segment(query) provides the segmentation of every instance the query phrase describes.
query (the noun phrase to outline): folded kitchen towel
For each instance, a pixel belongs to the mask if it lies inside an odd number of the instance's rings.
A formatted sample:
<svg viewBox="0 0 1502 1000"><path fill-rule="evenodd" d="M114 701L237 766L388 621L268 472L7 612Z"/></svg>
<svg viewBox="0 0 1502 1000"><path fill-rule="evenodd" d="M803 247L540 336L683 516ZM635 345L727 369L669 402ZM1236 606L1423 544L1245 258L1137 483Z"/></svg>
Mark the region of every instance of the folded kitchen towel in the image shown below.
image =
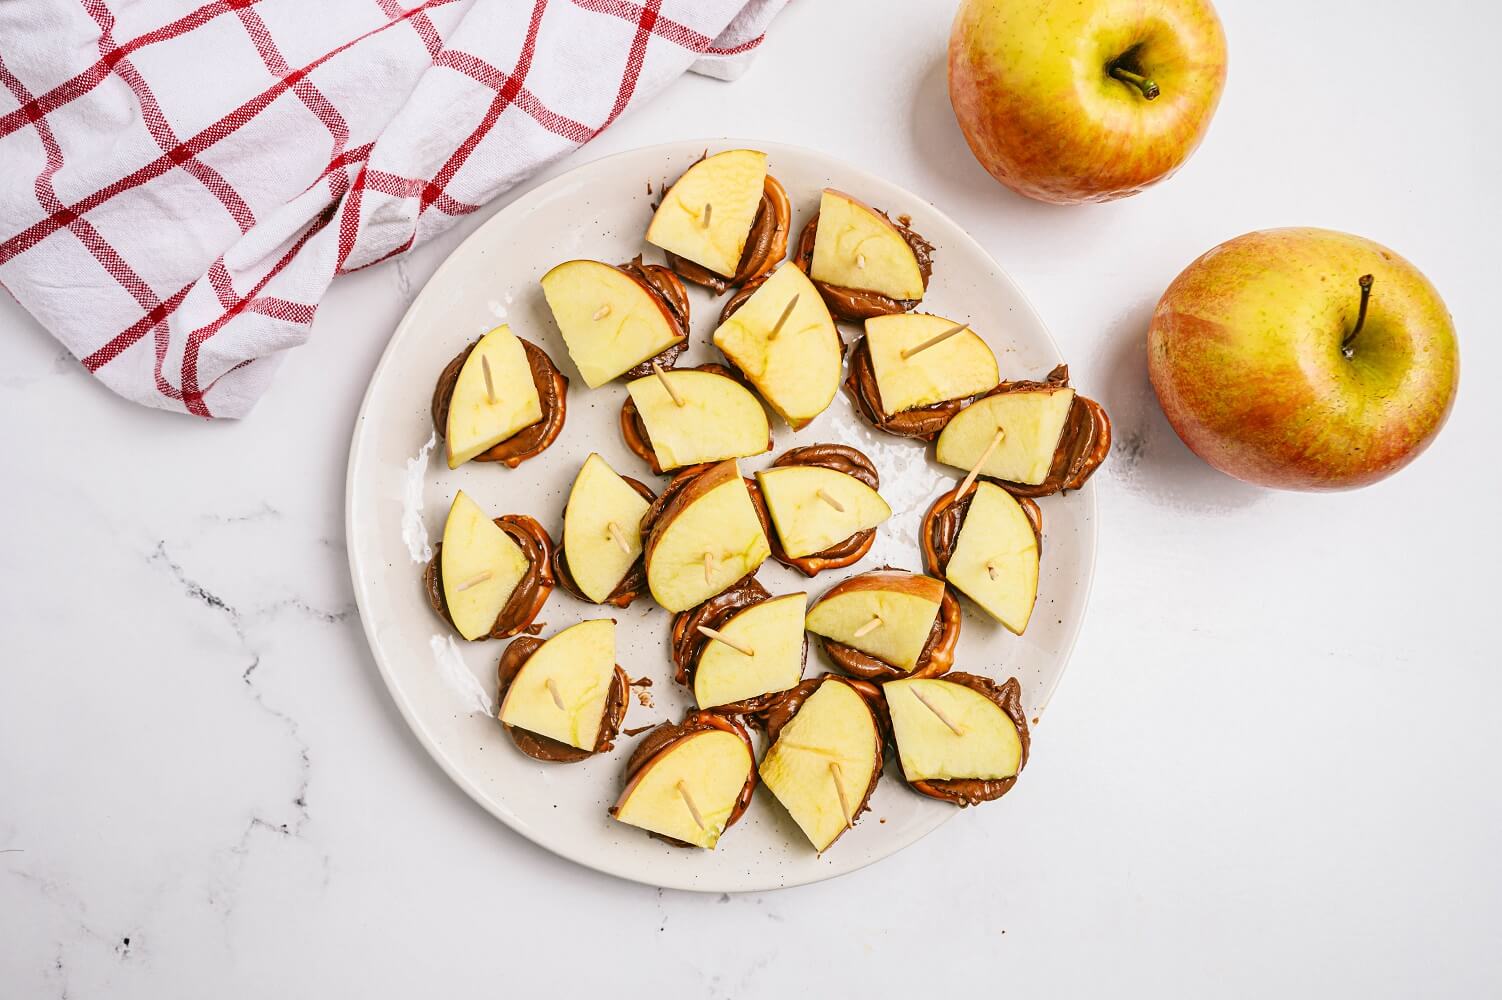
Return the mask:
<svg viewBox="0 0 1502 1000"><path fill-rule="evenodd" d="M688 69L730 79L746 64L782 0L41 0L0 3L0 283L112 390L139 403L205 416L242 416L265 389L282 352L306 339L318 302L334 275L403 253L603 131L623 112Z"/></svg>

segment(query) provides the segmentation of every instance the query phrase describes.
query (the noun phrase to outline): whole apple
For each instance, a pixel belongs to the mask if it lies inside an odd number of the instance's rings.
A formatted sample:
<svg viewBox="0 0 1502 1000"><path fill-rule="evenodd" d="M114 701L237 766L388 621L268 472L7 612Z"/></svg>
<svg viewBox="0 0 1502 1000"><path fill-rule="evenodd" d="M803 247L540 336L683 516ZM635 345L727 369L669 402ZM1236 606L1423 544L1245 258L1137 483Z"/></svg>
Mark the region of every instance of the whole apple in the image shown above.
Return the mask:
<svg viewBox="0 0 1502 1000"><path fill-rule="evenodd" d="M1416 267L1385 247L1359 236L1313 228L1289 228L1248 233L1214 248L1193 262L1173 281L1157 305L1149 330L1148 353L1151 381L1170 423L1189 448L1217 469L1247 482L1284 489L1333 490L1364 486L1393 473L1416 457L1439 432L1452 406L1459 379L1459 353L1452 318L1435 288Z"/></svg>
<svg viewBox="0 0 1502 1000"><path fill-rule="evenodd" d="M1204 0L963 0L953 23L948 53L948 79L951 104L974 155L995 178L1023 195L1054 203L1099 202L1131 195L1173 173L1192 153L1204 136L1223 89L1227 61L1225 36L1213 6Z"/></svg>

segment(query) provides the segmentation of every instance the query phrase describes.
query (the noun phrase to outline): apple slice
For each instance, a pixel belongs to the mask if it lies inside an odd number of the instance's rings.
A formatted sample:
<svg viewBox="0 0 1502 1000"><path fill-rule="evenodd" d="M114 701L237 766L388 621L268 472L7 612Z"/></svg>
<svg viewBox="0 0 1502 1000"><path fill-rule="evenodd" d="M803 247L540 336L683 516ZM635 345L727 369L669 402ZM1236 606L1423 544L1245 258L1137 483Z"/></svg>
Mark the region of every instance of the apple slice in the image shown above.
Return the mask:
<svg viewBox="0 0 1502 1000"><path fill-rule="evenodd" d="M806 628L810 631L874 657L901 670L910 672L916 667L939 614L944 595L945 584L938 579L897 570L882 570L860 575L838 585L812 606L806 620Z"/></svg>
<svg viewBox="0 0 1502 1000"><path fill-rule="evenodd" d="M573 260L555 266L540 279L543 292L570 355L588 387L597 388L684 339L681 328L666 306L642 283L621 269L595 260Z"/></svg>
<svg viewBox="0 0 1502 1000"><path fill-rule="evenodd" d="M1042 483L1049 473L1075 398L1074 389L1061 387L1003 392L984 397L959 412L947 425L937 439L936 458L941 463L970 471L985 457L979 473L990 478L1030 485ZM999 431L1001 435L999 444L994 444Z"/></svg>
<svg viewBox="0 0 1502 1000"><path fill-rule="evenodd" d="M727 620L718 630L724 640L710 639L705 642L694 670L694 692L698 706L705 709L741 702L767 694L783 691L796 686L802 678L805 658L804 618L807 600L807 593L792 593L754 604Z"/></svg>
<svg viewBox="0 0 1502 1000"><path fill-rule="evenodd" d="M452 622L465 639L474 640L488 635L516 587L530 568L530 562L519 546L466 494L460 490L453 501L445 523L439 559L443 593Z"/></svg>
<svg viewBox="0 0 1502 1000"><path fill-rule="evenodd" d="M947 580L1013 633L1021 636L1027 626L1036 598L1039 575L1040 548L1033 524L1017 500L1005 490L991 483L979 482L971 499L956 543L945 570Z"/></svg>
<svg viewBox="0 0 1502 1000"><path fill-rule="evenodd" d="M831 285L875 292L897 300L921 300L925 291L925 282L917 256L901 232L880 212L848 195L833 189L825 189L821 198L810 277Z"/></svg>
<svg viewBox="0 0 1502 1000"><path fill-rule="evenodd" d="M827 409L838 390L843 362L843 345L824 300L802 270L785 262L752 292L713 332L713 341L735 367L739 369L781 417L796 431Z"/></svg>
<svg viewBox="0 0 1502 1000"><path fill-rule="evenodd" d="M650 526L645 544L645 563L649 589L660 606L671 612L679 612L709 599L757 569L770 553L770 545L749 493L734 461L721 462L694 476L676 492L665 491L661 513Z"/></svg>
<svg viewBox="0 0 1502 1000"><path fill-rule="evenodd" d="M766 412L751 392L730 377L712 372L692 369L668 371L634 380L626 387L645 427L660 468L664 471L692 465L760 454L770 449L770 431ZM669 383L678 400L673 398L664 382Z"/></svg>
<svg viewBox="0 0 1502 1000"><path fill-rule="evenodd" d="M855 822L881 769L882 739L872 708L851 684L831 674L807 683L818 685L786 723L781 726L759 767L760 780L775 796L806 835L816 851L823 852Z"/></svg>
<svg viewBox="0 0 1502 1000"><path fill-rule="evenodd" d="M525 662L510 684L497 716L502 723L562 742L574 748L591 751L595 749L615 673L615 622L610 619L584 621L564 630L544 642Z"/></svg>
<svg viewBox="0 0 1502 1000"><path fill-rule="evenodd" d="M713 725L696 723L712 713L700 713L683 726L664 726L648 735L632 761L632 774L610 814L620 821L689 845L712 850L725 830L743 812L755 780L751 746L742 729L720 718ZM636 760L642 749L653 750L645 761ZM664 737L661 749L653 749L652 740Z"/></svg>
<svg viewBox="0 0 1502 1000"><path fill-rule="evenodd" d="M767 171L766 153L742 149L721 152L696 162L665 193L647 229L646 241L728 278L735 275L762 198Z"/></svg>
<svg viewBox="0 0 1502 1000"><path fill-rule="evenodd" d="M643 550L639 522L651 505L597 454L593 452L585 461L572 486L564 513L563 548L571 577L584 596L596 603L605 603L630 570Z"/></svg>
<svg viewBox="0 0 1502 1000"><path fill-rule="evenodd" d="M935 315L901 313L868 318L865 323L866 343L870 354L883 412L890 415L937 403L979 395L993 388L1001 381L996 357L984 339L968 328L905 358L903 353L921 346L959 325L952 321Z"/></svg>
<svg viewBox="0 0 1502 1000"><path fill-rule="evenodd" d="M1016 777L1025 758L1025 745L1017 724L997 701L963 682L970 675L952 675L947 678L913 678L890 681L882 686L893 728L899 757L907 781L968 779L997 780Z"/></svg>
<svg viewBox="0 0 1502 1000"><path fill-rule="evenodd" d="M444 432L447 461L452 470L543 419L541 402L522 343L511 332L508 325L503 324L479 339L460 369L448 407L447 423Z"/></svg>
<svg viewBox="0 0 1502 1000"><path fill-rule="evenodd" d="M859 532L875 528L891 516L891 508L875 490L846 473L814 465L775 466L755 474L783 550L790 558L799 558L821 552Z"/></svg>

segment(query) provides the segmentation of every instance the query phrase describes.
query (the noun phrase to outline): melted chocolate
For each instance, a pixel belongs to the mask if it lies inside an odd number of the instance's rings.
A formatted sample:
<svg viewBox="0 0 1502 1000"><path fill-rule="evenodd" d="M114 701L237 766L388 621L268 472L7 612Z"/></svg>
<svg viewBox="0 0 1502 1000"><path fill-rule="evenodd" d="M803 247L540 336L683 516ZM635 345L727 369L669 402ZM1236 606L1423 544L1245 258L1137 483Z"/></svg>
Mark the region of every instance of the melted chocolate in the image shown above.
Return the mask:
<svg viewBox="0 0 1502 1000"><path fill-rule="evenodd" d="M742 611L770 599L772 595L754 578L748 576L730 588L694 608L675 614L672 620L670 652L675 668L674 680L692 690L694 676L700 656L712 640L697 631L700 626L718 630ZM714 707L715 711L732 715L743 715L759 712L786 692L770 692L740 701ZM807 640L804 636L804 660L806 664Z"/></svg>
<svg viewBox="0 0 1502 1000"><path fill-rule="evenodd" d="M1108 415L1099 403L1076 393L1048 474L1041 484L1023 484L986 477L1019 497L1035 498L1080 488L1100 466L1109 454L1111 442L1111 425ZM1068 365L1058 365L1043 382L1029 381L1003 382L985 396L1009 393L1048 390L1069 386Z"/></svg>
<svg viewBox="0 0 1502 1000"><path fill-rule="evenodd" d="M624 609L630 605L647 587L643 555L639 555L608 596L600 603ZM593 603L579 588L570 571L565 550L561 544L553 551L552 568L557 582L565 591L582 601ZM639 495L650 503L656 500L656 495L644 484L630 477L622 476L623 480Z"/></svg>
<svg viewBox="0 0 1502 1000"><path fill-rule="evenodd" d="M933 441L951 419L965 406L980 396L974 395L935 403L891 414L885 412L881 399L868 342L863 336L855 345L850 354L850 372L843 384L858 413L872 426L893 435L925 441Z"/></svg>
<svg viewBox="0 0 1502 1000"><path fill-rule="evenodd" d="M769 174L765 179L762 197L734 276L728 278L670 252L664 253L669 265L684 280L707 288L717 295L724 293L729 287L742 285L766 275L787 252L791 217L790 201L782 185Z"/></svg>
<svg viewBox="0 0 1502 1000"><path fill-rule="evenodd" d="M719 729L736 735L744 742L753 762L742 790L725 824L725 832L738 821L749 806L756 786L756 774L754 749L745 727L735 720L721 713L709 711L696 711L688 714L682 723L676 724L664 722L646 734L628 759L623 780L628 784L652 759L665 752L682 739L696 732L712 729ZM655 832L649 835L675 846L690 847L696 846ZM607 810L611 815L615 815L616 807L612 806Z"/></svg>
<svg viewBox="0 0 1502 1000"><path fill-rule="evenodd" d="M544 626L533 621L551 593L555 582L551 568L553 545L547 533L537 521L525 515L506 515L493 520L495 525L505 531L520 548L528 561L528 569L506 602L486 638L495 639L508 638L524 632L534 635ZM441 577L441 542L424 570L423 581L430 605L441 618L452 626L453 622L448 608Z"/></svg>
<svg viewBox="0 0 1502 1000"><path fill-rule="evenodd" d="M957 500L958 487L938 497L931 506L923 519L920 538L925 567L931 575L942 578L952 556L971 503L975 495L976 486L972 485L964 497ZM1025 497L1018 497L1018 502L1032 527L1040 552L1042 548L1042 512L1035 500Z"/></svg>
<svg viewBox="0 0 1502 1000"><path fill-rule="evenodd" d="M618 377L637 378L652 374L654 362L666 369L672 369L689 345L690 306L686 291L681 281L669 268L653 264L645 264L639 255L629 262L615 267L634 279L658 300L681 338L654 357L647 359L624 372Z"/></svg>
<svg viewBox="0 0 1502 1000"><path fill-rule="evenodd" d="M665 472L658 461L646 426L634 401L628 394L622 406L620 417L620 425L623 437L628 449L648 463L654 473L661 475ZM685 370L694 370L710 372L731 378L747 388L751 389L737 370L711 362L701 364ZM685 471L700 471L712 463L701 463L694 466L687 466L675 471L680 474ZM772 444L769 430L767 450L771 448Z"/></svg>
<svg viewBox="0 0 1502 1000"><path fill-rule="evenodd" d="M538 394L543 418L473 458L479 462L499 462L512 469L542 452L557 439L565 423L568 379L559 371L545 352L530 341L518 337L523 347ZM435 386L430 409L432 419L439 439L444 438L452 394L464 363L476 346L478 340L466 348L448 364L441 373Z"/></svg>
<svg viewBox="0 0 1502 1000"><path fill-rule="evenodd" d="M1012 788L1018 778L1014 776L998 779L929 779L909 782L909 787L922 794L949 802L962 807L974 805L999 798ZM1030 747L1030 737L1025 714L1021 705L1020 686L1015 677L1000 685L987 677L956 671L943 679L971 688L1001 707L1017 728L1022 749L1019 771L1027 764Z"/></svg>
<svg viewBox="0 0 1502 1000"><path fill-rule="evenodd" d="M931 677L943 674L952 666L961 626L961 610L955 598L946 587L941 598L939 612L931 628L929 636L913 670L906 671L859 650L821 635L820 640L826 653L839 669L857 678L875 682L912 677ZM833 587L821 597L822 601L851 588L851 584L875 573L904 573L889 566L847 580Z"/></svg>
<svg viewBox="0 0 1502 1000"><path fill-rule="evenodd" d="M802 465L823 467L852 476L874 490L879 488L879 477L876 469L867 456L851 446L835 444L815 444L789 450L772 463L772 468ZM823 570L847 567L864 558L874 543L876 529L864 529L817 553L797 558L789 556L775 531L768 535L773 558L811 578ZM758 484L751 482L749 486L753 501L761 512L766 506ZM770 523L770 516L763 516L764 523Z"/></svg>
<svg viewBox="0 0 1502 1000"><path fill-rule="evenodd" d="M584 750L558 740L502 723L517 747L526 754L540 761L562 763L582 761L595 754L609 751L626 715L628 679L623 669L616 664L597 737L593 749ZM503 653L498 664L498 704L503 704L508 691L522 667L543 644L542 640L527 635L512 640Z"/></svg>
<svg viewBox="0 0 1502 1000"><path fill-rule="evenodd" d="M816 213L805 226L800 235L793 259L794 264L809 275L835 319L851 322L861 322L870 317L905 312L915 308L919 300L898 300L873 291L833 285L812 278L811 269L819 215ZM901 221L892 223L913 251L918 263L925 291L931 276L933 246Z"/></svg>

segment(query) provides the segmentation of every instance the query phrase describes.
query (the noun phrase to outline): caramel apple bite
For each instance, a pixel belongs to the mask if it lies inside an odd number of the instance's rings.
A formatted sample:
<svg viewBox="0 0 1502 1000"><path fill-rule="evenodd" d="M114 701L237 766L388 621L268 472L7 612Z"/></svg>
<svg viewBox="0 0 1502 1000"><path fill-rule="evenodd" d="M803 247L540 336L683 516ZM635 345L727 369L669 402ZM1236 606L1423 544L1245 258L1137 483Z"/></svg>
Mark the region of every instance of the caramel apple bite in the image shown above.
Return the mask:
<svg viewBox="0 0 1502 1000"><path fill-rule="evenodd" d="M826 654L843 672L864 680L881 681L913 676L923 677L941 675L952 666L961 628L961 610L942 580L887 567L850 578L830 589L810 608L805 627L820 636Z"/></svg>
<svg viewBox="0 0 1502 1000"><path fill-rule="evenodd" d="M663 370L631 382L619 416L622 435L627 447L649 464L656 474L767 452L771 447L771 434L766 412L749 387L725 366L707 362L690 369Z"/></svg>
<svg viewBox="0 0 1502 1000"><path fill-rule="evenodd" d="M931 275L933 246L910 228L906 215L894 222L884 213L834 189L824 189L819 211L803 228L794 253L794 263L809 276L835 318L854 323L876 316L911 311L924 296Z"/></svg>
<svg viewBox="0 0 1502 1000"><path fill-rule="evenodd" d="M647 830L650 834L675 846L713 849L725 831L746 812L757 784L750 735L741 723L719 712L699 711L690 713L681 724L663 723L646 734L628 759L622 795L607 812L618 821Z"/></svg>
<svg viewBox="0 0 1502 1000"><path fill-rule="evenodd" d="M764 513L752 499L749 481L742 478L733 460L681 472L666 487L641 520L647 583L655 602L671 613L687 610L711 598L754 573L770 553L769 530Z"/></svg>
<svg viewBox="0 0 1502 1000"><path fill-rule="evenodd" d="M868 457L852 446L837 444L816 444L791 449L777 458L769 468L757 473L753 499L765 506L775 531L770 538L772 558L810 577L826 569L842 568L856 563L868 553L874 541L876 527L890 517L891 509L878 493L879 475Z"/></svg>
<svg viewBox="0 0 1502 1000"><path fill-rule="evenodd" d="M895 745L907 784L916 792L963 807L995 800L1011 789L1028 758L1030 739L1018 681L1014 677L999 685L988 677L955 671L940 678L914 678L888 682L881 687Z"/></svg>
<svg viewBox="0 0 1502 1000"><path fill-rule="evenodd" d="M575 260L556 265L539 282L570 356L589 388L596 388L618 377L650 375L653 364L670 369L688 345L689 332L689 303L683 285L668 268L644 263L639 255L630 262L615 266L592 260Z"/></svg>
<svg viewBox="0 0 1502 1000"><path fill-rule="evenodd" d="M431 415L437 435L444 440L448 465L452 469L468 461L499 462L512 469L543 451L557 439L565 422L568 381L540 347L511 333L509 326L502 325L466 347L441 371L431 400Z"/></svg>
<svg viewBox="0 0 1502 1000"><path fill-rule="evenodd" d="M996 358L988 344L966 324L927 314L906 313L872 317L865 322L865 335L852 347L845 387L857 412L873 427L893 435L931 442L962 407L999 385L1000 377Z"/></svg>
<svg viewBox="0 0 1502 1000"><path fill-rule="evenodd" d="M575 479L565 508L562 543L553 554L553 569L557 582L565 591L582 600L626 609L647 587L640 522L657 496L651 489L633 478L620 476L597 454L590 454Z"/></svg>
<svg viewBox="0 0 1502 1000"><path fill-rule="evenodd" d="M1038 504L1030 498L1017 498L993 483L976 481L962 498L958 487L936 498L924 518L919 536L926 568L932 575L943 577L1014 634L1024 633L1036 600L1042 544L1042 514Z"/></svg>
<svg viewBox="0 0 1502 1000"><path fill-rule="evenodd" d="M774 597L753 578L748 578L693 608L676 614L672 620L670 650L677 682L691 688L699 707L739 716L759 711L801 680L806 660L806 635L803 627L807 595L801 592Z"/></svg>
<svg viewBox="0 0 1502 1000"><path fill-rule="evenodd" d="M493 520L462 491L457 494L446 520L443 535L423 573L424 587L433 610L467 640L508 638L524 632L535 634L543 626L533 623L555 585L551 567L553 543L538 521L524 515L505 515Z"/></svg>
<svg viewBox="0 0 1502 1000"><path fill-rule="evenodd" d="M614 621L606 619L581 622L544 641L528 635L513 639L501 656L498 667L498 718L519 750L539 761L558 763L577 762L611 749L627 710L629 679L614 659Z"/></svg>

